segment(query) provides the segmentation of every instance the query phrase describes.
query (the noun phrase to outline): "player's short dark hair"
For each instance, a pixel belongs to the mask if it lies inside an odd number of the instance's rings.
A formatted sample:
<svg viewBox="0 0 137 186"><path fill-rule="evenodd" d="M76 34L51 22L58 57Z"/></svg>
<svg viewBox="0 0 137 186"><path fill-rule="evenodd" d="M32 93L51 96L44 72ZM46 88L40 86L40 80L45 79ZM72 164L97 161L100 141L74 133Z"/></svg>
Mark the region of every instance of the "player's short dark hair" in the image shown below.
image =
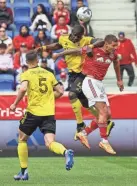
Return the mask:
<svg viewBox="0 0 137 186"><path fill-rule="evenodd" d="M116 36L111 34L108 35L107 34L104 40L106 42L110 44L113 42L118 42L118 40Z"/></svg>
<svg viewBox="0 0 137 186"><path fill-rule="evenodd" d="M5 43L1 43L0 45L0 49L7 49L7 45Z"/></svg>
<svg viewBox="0 0 137 186"><path fill-rule="evenodd" d="M84 27L80 25L75 25L72 30L72 32L75 32L77 34L84 34Z"/></svg>
<svg viewBox="0 0 137 186"><path fill-rule="evenodd" d="M77 2L82 2L83 4L83 0L77 0Z"/></svg>
<svg viewBox="0 0 137 186"><path fill-rule="evenodd" d="M32 62L36 60L37 60L37 52L33 50L32 50L28 52L27 51L26 58L27 63Z"/></svg>

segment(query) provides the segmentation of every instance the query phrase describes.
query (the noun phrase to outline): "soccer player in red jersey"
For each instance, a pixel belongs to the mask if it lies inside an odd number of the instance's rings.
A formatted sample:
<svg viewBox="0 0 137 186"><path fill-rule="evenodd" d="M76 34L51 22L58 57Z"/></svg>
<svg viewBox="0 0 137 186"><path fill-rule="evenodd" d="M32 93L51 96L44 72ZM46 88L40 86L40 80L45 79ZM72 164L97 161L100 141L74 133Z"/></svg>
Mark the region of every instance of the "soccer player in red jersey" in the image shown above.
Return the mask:
<svg viewBox="0 0 137 186"><path fill-rule="evenodd" d="M121 92L124 88L123 83L121 79L120 72L120 68L117 55L115 54L115 50L118 46L118 42L117 38L113 35L107 35L104 40L105 42L103 47L99 48L93 48L93 49L89 46L87 46L82 48L61 52L63 53L59 55L68 55L70 51L72 53L70 54L80 53L85 56L83 63L83 65L82 74L86 75L86 76L82 83L82 90L85 96L87 97L88 101L89 107L94 107L98 112L96 119L92 121L91 125L87 127L82 131L77 134L77 136L80 140L82 144L89 148L90 147L86 136L96 129L99 128L100 132L100 135L102 139L100 143L99 142L99 147L103 149L107 152L111 154L116 154L116 153L111 146L108 141L107 132L107 121L110 116L110 112L108 99L106 94L105 91L102 81L104 78L111 63L113 62L115 71L116 72L117 84Z"/></svg>

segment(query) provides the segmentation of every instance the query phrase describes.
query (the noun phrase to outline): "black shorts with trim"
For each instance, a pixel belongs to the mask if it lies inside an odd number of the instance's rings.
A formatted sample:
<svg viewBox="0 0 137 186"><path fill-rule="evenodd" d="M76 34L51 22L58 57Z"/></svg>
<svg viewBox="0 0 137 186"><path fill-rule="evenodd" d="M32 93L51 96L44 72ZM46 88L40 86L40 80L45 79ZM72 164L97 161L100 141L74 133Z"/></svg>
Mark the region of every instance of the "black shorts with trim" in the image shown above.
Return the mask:
<svg viewBox="0 0 137 186"><path fill-rule="evenodd" d="M43 134L49 133L51 133L55 134L56 132L56 121L54 117L54 115L48 116L38 116L34 115L29 112L26 112L24 117L20 120L20 124L19 129L27 135L30 136L37 128L38 126L40 130Z"/></svg>
<svg viewBox="0 0 137 186"><path fill-rule="evenodd" d="M80 101L83 107L88 108L88 101L84 94L83 95L82 86L83 80L84 80L86 76L81 73L79 73L71 72L73 73L69 73L69 91L71 92L75 92L77 96L77 97Z"/></svg>

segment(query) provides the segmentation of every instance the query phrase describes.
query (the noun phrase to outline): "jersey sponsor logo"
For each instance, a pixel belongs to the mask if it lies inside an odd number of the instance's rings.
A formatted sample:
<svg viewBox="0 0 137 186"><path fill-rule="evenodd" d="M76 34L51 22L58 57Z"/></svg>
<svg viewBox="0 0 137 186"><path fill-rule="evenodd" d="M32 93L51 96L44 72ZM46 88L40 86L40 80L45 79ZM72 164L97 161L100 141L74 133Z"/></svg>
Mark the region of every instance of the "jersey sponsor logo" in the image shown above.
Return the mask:
<svg viewBox="0 0 137 186"><path fill-rule="evenodd" d="M104 58L102 57L100 57L95 60L98 62L102 62L103 63L104 62Z"/></svg>
<svg viewBox="0 0 137 186"><path fill-rule="evenodd" d="M104 60L104 58L103 57L99 57L95 60L98 62L104 63L105 62L107 64L109 64L113 62L109 59Z"/></svg>
<svg viewBox="0 0 137 186"><path fill-rule="evenodd" d="M11 116L18 117L22 117L25 113L26 109L23 109L18 107L17 109L16 107L16 112L9 111L11 110L8 108L4 109L0 108L0 118L11 117Z"/></svg>

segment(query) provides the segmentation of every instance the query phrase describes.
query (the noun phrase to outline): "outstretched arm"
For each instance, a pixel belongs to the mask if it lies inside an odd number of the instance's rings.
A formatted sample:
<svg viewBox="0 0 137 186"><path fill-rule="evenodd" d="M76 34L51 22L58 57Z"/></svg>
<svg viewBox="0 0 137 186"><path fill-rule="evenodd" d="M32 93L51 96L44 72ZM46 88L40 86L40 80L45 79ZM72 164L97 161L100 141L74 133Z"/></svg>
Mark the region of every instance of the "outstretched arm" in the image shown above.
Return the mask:
<svg viewBox="0 0 137 186"><path fill-rule="evenodd" d="M73 55L71 54L76 55L81 55L82 48L79 48L75 49L69 49L59 53L54 53L52 57L53 57L54 61L55 60L59 57L61 57L67 55L71 55L69 54ZM90 47L92 49L93 48L102 47L104 44L104 40L102 39L96 38L98 39L92 39L91 41L91 45L87 45L89 46L87 49L87 55L88 53L90 58L92 56L91 53Z"/></svg>
<svg viewBox="0 0 137 186"><path fill-rule="evenodd" d="M82 48L72 49L65 50L59 53L54 53L52 56L52 57L55 61L58 57L61 57L67 55L78 55L85 54L90 57L94 56L93 55L92 51L93 45L89 45Z"/></svg>
<svg viewBox="0 0 137 186"><path fill-rule="evenodd" d="M91 44L92 44L94 48L103 47L105 42L104 41L103 39L99 38L95 38L91 40Z"/></svg>
<svg viewBox="0 0 137 186"><path fill-rule="evenodd" d="M59 53L54 53L52 56L52 57L55 61L58 57L60 57L67 55L71 55L69 54L73 55L71 54L76 55L80 55L81 53L81 48L76 48L78 49L71 49L65 50Z"/></svg>
<svg viewBox="0 0 137 186"><path fill-rule="evenodd" d="M119 62L120 61L116 60L113 62L115 73L116 73L117 83L118 86L120 91L123 91L124 89L123 80L122 82L120 71L120 67Z"/></svg>
<svg viewBox="0 0 137 186"><path fill-rule="evenodd" d="M38 52L41 52L41 50L57 50L62 48L62 46L58 43L53 43L49 45L45 45L41 47L34 49Z"/></svg>

